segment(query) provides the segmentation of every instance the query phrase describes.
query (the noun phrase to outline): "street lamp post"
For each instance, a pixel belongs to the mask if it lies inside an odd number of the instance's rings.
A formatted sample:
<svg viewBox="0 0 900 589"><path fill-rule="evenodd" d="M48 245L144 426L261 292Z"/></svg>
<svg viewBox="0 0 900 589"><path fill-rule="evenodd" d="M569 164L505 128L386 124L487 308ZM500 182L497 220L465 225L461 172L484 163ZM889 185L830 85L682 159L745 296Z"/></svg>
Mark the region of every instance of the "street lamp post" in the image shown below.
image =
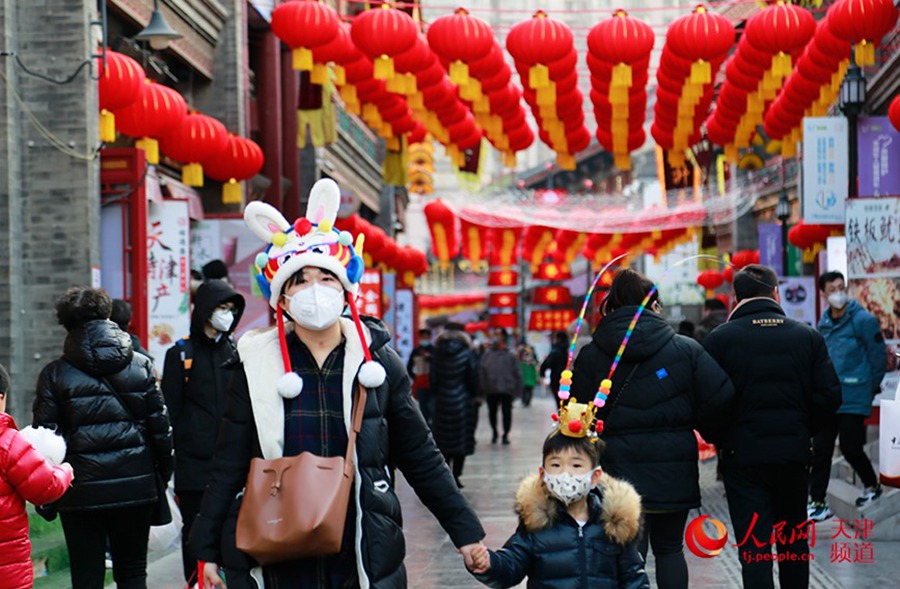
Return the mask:
<svg viewBox="0 0 900 589"><path fill-rule="evenodd" d="M782 258L782 276L788 276L788 222L792 213L792 207L784 184L782 182L782 187L776 207L776 216L779 220L781 224Z"/></svg>
<svg viewBox="0 0 900 589"><path fill-rule="evenodd" d="M850 65L841 86L839 104L841 110L848 119L848 145L849 149L848 160L848 198L858 197L858 149L857 126L858 117L862 113L866 98L866 80L861 69L851 56Z"/></svg>
<svg viewBox="0 0 900 589"><path fill-rule="evenodd" d="M154 0L154 8L147 26L142 31L135 35L135 39L149 42L150 46L155 50L162 50L167 49L171 41L182 38L182 35L172 28L168 23L159 8L159 0Z"/></svg>

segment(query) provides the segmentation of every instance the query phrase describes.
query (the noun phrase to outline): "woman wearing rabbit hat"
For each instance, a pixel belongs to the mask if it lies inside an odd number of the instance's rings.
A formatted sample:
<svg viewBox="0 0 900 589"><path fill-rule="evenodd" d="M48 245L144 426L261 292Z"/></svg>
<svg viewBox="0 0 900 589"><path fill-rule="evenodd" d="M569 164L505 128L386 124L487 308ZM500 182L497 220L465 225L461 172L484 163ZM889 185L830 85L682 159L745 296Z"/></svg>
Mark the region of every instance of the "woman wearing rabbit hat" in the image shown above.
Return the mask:
<svg viewBox="0 0 900 589"><path fill-rule="evenodd" d="M351 492L341 552L331 556L301 559L254 569L253 578L258 586L304 588L320 587L399 588L407 587L400 505L394 490L394 469L399 467L420 498L438 519L470 566L485 534L473 510L458 489L410 393L410 383L400 357L388 346L389 332L379 320L358 316L353 302L364 268L361 239L354 244L350 233L333 228L340 200L338 185L326 178L313 186L306 216L290 225L276 209L262 202L249 203L244 214L245 222L268 246L255 260L258 284L276 313L277 327L247 332L237 343L242 366L232 381L211 477L190 539L200 560L209 563L203 569L208 586L224 587L216 564L224 566L229 589L236 588L231 570L247 565L233 546L235 498L244 485L252 457L269 459L309 452L323 457L345 455L355 392L358 383L368 390L362 426L356 443L354 488ZM349 305L351 318L342 314Z"/></svg>

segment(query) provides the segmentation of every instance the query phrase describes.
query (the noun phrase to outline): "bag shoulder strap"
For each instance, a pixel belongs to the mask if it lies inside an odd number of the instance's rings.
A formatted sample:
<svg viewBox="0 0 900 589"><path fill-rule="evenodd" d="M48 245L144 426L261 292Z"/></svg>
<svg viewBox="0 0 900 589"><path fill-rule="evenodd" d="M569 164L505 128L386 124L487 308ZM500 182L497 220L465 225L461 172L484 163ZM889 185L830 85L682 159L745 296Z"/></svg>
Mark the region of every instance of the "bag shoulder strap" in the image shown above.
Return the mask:
<svg viewBox="0 0 900 589"><path fill-rule="evenodd" d="M636 371L641 364L639 361L632 368L619 388L615 391L611 391L605 407L604 414L602 418L603 422L607 420L612 410L615 406L620 398L623 392L627 387Z"/></svg>
<svg viewBox="0 0 900 589"><path fill-rule="evenodd" d="M364 386L358 385L357 393L353 407L353 411L351 421L351 429L348 438L347 450L344 463L344 476L352 478L354 474L354 463L353 459L357 437L361 429L365 405L367 401L368 391Z"/></svg>
<svg viewBox="0 0 900 589"><path fill-rule="evenodd" d="M182 362L184 379L185 385L189 380L193 361L192 356L193 348L190 336L186 336L176 342L176 344L180 350L180 358Z"/></svg>

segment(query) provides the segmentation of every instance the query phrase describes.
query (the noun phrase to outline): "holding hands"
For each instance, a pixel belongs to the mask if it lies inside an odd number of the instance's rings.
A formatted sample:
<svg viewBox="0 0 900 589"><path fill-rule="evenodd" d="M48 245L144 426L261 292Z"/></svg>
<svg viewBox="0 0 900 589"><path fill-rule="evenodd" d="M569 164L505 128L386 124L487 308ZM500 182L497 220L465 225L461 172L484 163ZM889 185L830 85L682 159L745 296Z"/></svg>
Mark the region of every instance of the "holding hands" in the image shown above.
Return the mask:
<svg viewBox="0 0 900 589"><path fill-rule="evenodd" d="M458 552L463 555L464 559L465 565L470 571L476 574L482 574L490 569L490 553L482 541L477 543L472 544L459 548Z"/></svg>

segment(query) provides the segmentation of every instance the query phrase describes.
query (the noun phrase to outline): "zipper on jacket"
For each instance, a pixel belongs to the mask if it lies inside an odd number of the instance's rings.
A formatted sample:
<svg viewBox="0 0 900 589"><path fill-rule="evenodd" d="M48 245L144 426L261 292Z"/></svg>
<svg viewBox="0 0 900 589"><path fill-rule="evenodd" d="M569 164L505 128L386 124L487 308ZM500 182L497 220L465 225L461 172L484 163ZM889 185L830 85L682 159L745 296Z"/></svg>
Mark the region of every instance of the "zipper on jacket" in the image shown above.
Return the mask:
<svg viewBox="0 0 900 589"><path fill-rule="evenodd" d="M576 523L578 527L579 549L582 573L581 575L582 581L581 586L586 589L589 588L587 571L588 567L586 549L586 543L584 535L584 527Z"/></svg>

